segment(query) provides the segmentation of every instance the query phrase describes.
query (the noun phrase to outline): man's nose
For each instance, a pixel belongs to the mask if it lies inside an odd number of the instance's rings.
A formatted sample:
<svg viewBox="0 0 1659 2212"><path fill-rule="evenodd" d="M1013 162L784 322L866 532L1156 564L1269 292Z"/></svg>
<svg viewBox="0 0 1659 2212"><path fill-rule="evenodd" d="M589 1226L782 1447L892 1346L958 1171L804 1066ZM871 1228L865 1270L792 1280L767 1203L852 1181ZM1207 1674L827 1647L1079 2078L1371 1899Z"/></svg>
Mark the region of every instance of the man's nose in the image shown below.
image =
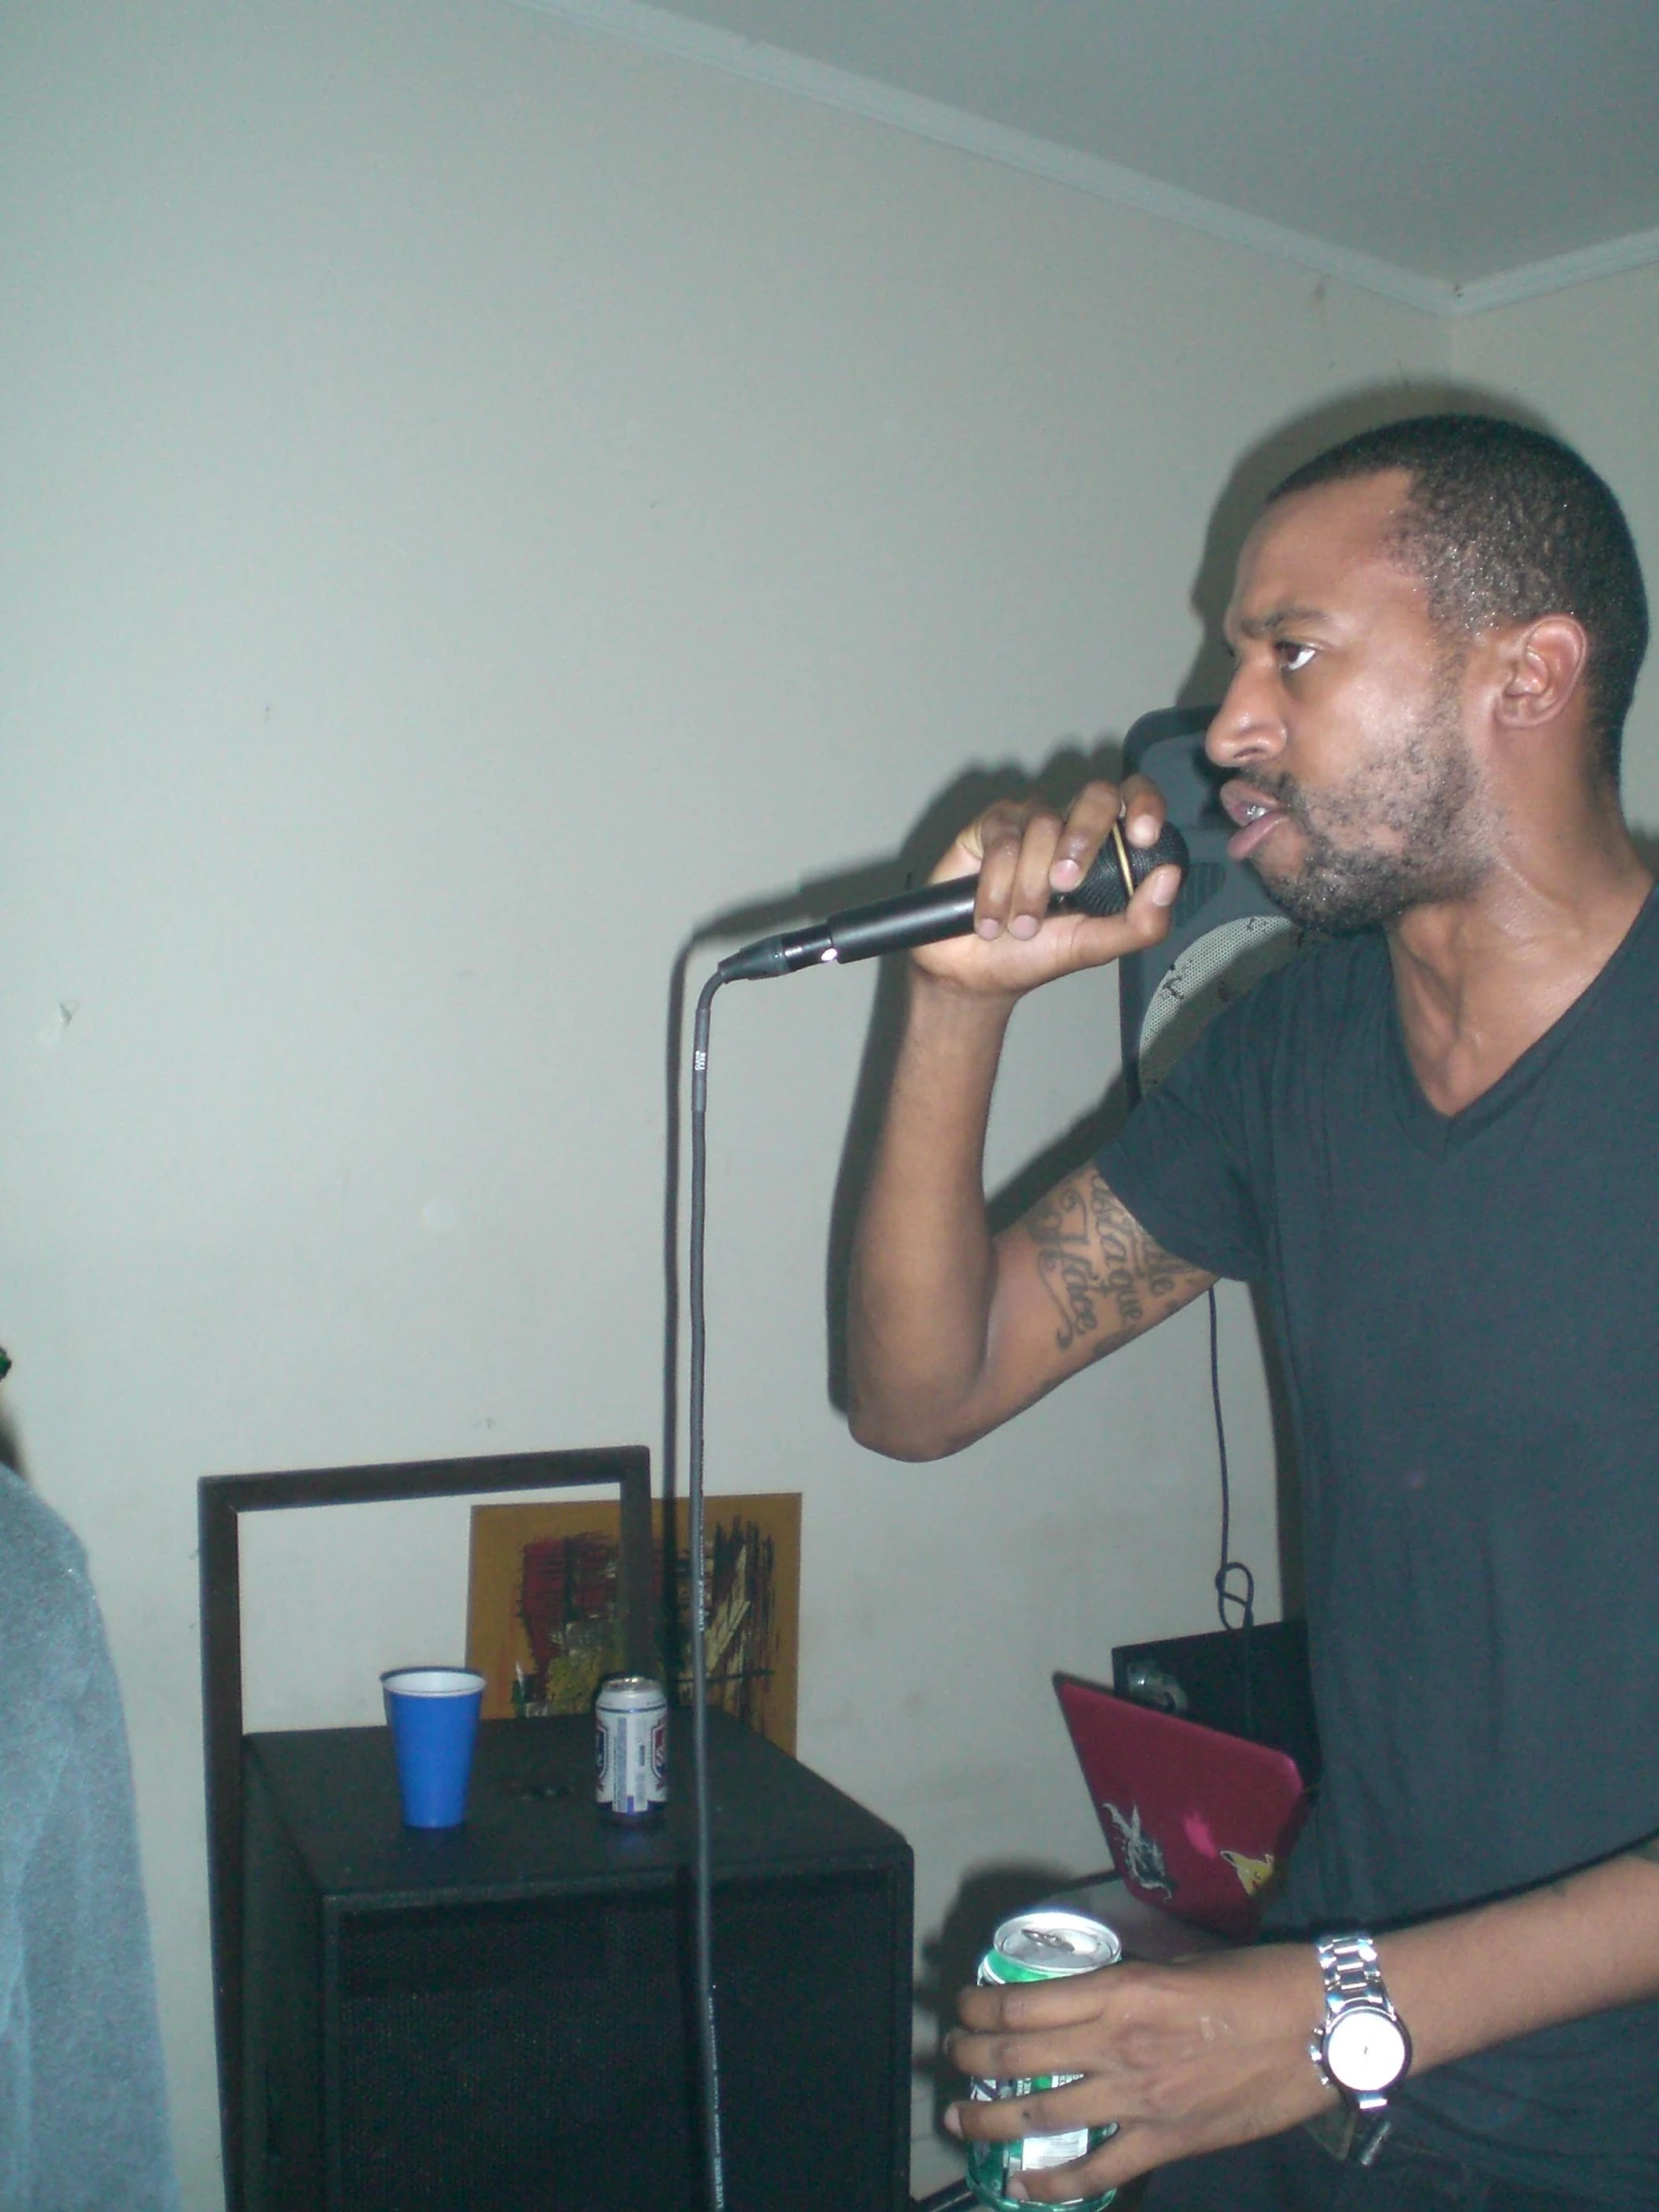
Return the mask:
<svg viewBox="0 0 1659 2212"><path fill-rule="evenodd" d="M1206 752L1214 766L1231 770L1276 757L1286 742L1273 685L1265 672L1242 662L1236 667L1227 691L1206 735Z"/></svg>

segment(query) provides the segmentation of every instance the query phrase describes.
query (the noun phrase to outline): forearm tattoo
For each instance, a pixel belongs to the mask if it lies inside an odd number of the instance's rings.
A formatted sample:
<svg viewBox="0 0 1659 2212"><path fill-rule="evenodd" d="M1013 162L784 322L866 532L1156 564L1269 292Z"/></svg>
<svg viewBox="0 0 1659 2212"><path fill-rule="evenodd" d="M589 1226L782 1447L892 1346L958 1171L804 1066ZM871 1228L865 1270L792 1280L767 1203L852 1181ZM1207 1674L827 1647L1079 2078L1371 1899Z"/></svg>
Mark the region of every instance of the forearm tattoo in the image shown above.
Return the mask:
<svg viewBox="0 0 1659 2212"><path fill-rule="evenodd" d="M1097 1173L1062 1184L1031 1211L1023 1226L1037 1248L1037 1274L1060 1316L1055 1345L1064 1354L1083 1339L1101 1336L1101 1351L1136 1334L1194 1295L1209 1278L1163 1250L1128 1213Z"/></svg>

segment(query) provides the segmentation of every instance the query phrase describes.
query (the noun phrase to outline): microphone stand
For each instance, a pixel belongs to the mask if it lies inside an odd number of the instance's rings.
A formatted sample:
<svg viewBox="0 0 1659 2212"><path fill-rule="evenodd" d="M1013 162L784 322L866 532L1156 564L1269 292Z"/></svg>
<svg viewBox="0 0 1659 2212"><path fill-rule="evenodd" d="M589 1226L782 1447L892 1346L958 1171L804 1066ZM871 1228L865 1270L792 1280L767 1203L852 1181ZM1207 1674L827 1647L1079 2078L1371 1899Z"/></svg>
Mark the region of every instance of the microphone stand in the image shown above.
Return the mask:
<svg viewBox="0 0 1659 2212"><path fill-rule="evenodd" d="M704 2158L709 2212L725 2212L726 2202L712 1936L712 1842L707 1740L707 1605L705 1575L704 1411L706 1357L704 1278L707 1155L706 1150L707 1073L713 996L726 978L719 970L706 983L698 999L694 1020L691 1127L690 1254L688 1293L690 1326L689 1452L690 1545L692 1584L692 1709L695 1843L694 1912L698 2041L704 2121Z"/></svg>

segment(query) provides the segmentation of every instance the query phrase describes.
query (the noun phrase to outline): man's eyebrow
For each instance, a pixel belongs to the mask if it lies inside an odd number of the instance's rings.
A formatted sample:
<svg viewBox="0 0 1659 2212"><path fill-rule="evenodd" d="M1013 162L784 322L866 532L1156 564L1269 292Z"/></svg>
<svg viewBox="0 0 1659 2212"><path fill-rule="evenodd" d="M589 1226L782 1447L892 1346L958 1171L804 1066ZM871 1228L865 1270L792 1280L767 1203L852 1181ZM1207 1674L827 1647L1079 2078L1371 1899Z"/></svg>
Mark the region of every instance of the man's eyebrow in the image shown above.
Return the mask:
<svg viewBox="0 0 1659 2212"><path fill-rule="evenodd" d="M1260 615L1230 617L1228 627L1242 636L1253 638L1266 637L1283 628L1311 622L1322 622L1327 619L1325 610L1306 604L1289 604Z"/></svg>

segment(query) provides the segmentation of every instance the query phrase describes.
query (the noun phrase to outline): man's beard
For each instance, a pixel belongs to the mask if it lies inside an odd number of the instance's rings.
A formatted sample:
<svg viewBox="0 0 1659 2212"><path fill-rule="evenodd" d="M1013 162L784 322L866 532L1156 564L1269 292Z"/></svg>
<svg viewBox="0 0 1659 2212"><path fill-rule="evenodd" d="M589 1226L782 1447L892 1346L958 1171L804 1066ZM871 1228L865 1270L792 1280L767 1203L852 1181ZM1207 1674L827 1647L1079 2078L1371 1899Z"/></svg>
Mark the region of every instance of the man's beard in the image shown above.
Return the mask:
<svg viewBox="0 0 1659 2212"><path fill-rule="evenodd" d="M1313 805L1293 779L1253 771L1249 781L1300 829L1305 842L1296 873L1282 875L1256 862L1265 889L1294 923L1322 934L1346 934L1388 923L1412 906L1460 899L1470 894L1484 875L1488 864L1475 829L1476 774L1456 721L1454 692L1442 684L1434 703L1401 746L1362 767L1342 792L1323 795Z"/></svg>

